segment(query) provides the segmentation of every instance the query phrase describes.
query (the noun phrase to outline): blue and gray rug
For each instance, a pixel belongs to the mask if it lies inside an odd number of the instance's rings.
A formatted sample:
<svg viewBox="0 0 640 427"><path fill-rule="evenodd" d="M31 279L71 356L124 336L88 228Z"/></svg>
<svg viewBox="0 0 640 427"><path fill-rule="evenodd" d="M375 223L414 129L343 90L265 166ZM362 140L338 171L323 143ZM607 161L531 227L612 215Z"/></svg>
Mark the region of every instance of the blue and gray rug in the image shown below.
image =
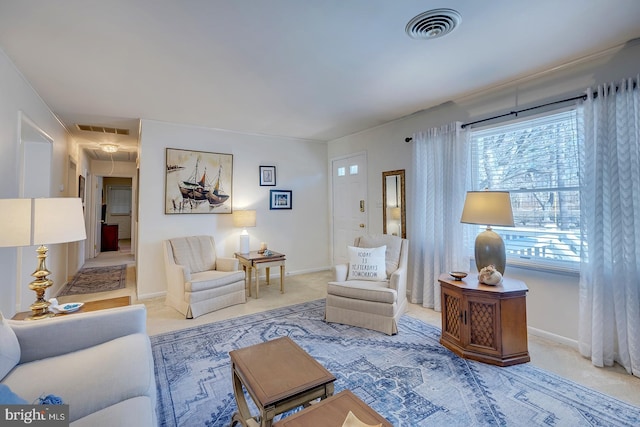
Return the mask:
<svg viewBox="0 0 640 427"><path fill-rule="evenodd" d="M640 426L640 409L527 364L502 368L462 359L439 344L440 329L408 316L402 316L398 335L390 336L364 329L323 322L324 300L319 300L151 337L156 367L156 377L159 396L158 415L161 426L228 426L236 407L232 388L229 351L283 336L289 336L336 376L335 393L348 388L396 426Z"/></svg>

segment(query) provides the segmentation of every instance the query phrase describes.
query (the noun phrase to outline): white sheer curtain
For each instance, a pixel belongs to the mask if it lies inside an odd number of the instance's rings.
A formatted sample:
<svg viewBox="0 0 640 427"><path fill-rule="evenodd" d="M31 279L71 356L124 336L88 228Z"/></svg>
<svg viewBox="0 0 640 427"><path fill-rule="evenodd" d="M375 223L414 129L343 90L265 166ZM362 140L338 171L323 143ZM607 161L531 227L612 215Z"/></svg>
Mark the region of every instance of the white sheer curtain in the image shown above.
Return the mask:
<svg viewBox="0 0 640 427"><path fill-rule="evenodd" d="M640 94L637 75L635 82L630 78L618 84L598 87L595 97L590 89L584 105L584 149L581 167L581 215L586 236L586 254L582 259L580 283L579 349L582 355L591 358L593 364L602 367L618 362L631 374L640 377L640 126Z"/></svg>
<svg viewBox="0 0 640 427"><path fill-rule="evenodd" d="M458 122L437 128L433 128L413 135L413 167L411 203L412 209L409 240L410 244L410 268L409 277L411 302L441 311L439 276L442 273L454 270L468 271L469 259L465 256L463 246L463 229L460 218L468 185L469 132L461 129Z"/></svg>

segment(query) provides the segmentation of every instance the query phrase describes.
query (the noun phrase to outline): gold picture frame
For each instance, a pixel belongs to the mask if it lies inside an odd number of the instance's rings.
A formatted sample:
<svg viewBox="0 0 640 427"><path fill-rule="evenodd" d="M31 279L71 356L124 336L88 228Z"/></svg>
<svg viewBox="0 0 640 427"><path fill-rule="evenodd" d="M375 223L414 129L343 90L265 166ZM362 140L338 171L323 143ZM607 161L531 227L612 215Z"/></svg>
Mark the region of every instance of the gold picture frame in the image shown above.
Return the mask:
<svg viewBox="0 0 640 427"><path fill-rule="evenodd" d="M165 185L165 214L232 214L232 198L233 154L166 148Z"/></svg>

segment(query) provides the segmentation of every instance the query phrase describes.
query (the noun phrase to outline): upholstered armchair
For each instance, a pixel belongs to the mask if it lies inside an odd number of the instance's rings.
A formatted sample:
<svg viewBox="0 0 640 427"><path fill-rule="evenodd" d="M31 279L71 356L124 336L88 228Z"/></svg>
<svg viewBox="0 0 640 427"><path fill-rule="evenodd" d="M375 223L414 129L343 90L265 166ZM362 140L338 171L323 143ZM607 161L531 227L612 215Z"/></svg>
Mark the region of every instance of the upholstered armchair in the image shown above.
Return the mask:
<svg viewBox="0 0 640 427"><path fill-rule="evenodd" d="M350 260L349 264L334 265L335 281L328 282L325 317L325 321L350 325L379 331L391 335L398 333L397 320L406 311L407 303L406 294L408 247L408 240L392 235L373 235L356 237L353 248L349 246Z"/></svg>
<svg viewBox="0 0 640 427"><path fill-rule="evenodd" d="M237 304L246 302L245 285L245 272L238 269L240 263L234 258L217 257L214 239L210 236L193 236L169 239L163 242L167 283L167 289L166 304L176 309L187 318L194 318L206 313Z"/></svg>

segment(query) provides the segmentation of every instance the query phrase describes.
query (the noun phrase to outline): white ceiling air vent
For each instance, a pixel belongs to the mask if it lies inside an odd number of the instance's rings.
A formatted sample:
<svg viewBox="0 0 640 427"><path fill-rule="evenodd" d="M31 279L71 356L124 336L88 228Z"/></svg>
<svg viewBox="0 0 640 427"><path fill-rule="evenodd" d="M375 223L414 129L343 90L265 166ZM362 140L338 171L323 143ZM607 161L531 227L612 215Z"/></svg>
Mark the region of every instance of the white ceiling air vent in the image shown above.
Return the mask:
<svg viewBox="0 0 640 427"><path fill-rule="evenodd" d="M107 127L91 125L76 124L77 130L102 133L121 135L129 135L129 129L126 129Z"/></svg>
<svg viewBox="0 0 640 427"><path fill-rule="evenodd" d="M431 39L444 36L454 30L460 23L462 19L460 14L456 10L444 9L435 9L419 14L409 21L405 29L406 33L413 39Z"/></svg>

